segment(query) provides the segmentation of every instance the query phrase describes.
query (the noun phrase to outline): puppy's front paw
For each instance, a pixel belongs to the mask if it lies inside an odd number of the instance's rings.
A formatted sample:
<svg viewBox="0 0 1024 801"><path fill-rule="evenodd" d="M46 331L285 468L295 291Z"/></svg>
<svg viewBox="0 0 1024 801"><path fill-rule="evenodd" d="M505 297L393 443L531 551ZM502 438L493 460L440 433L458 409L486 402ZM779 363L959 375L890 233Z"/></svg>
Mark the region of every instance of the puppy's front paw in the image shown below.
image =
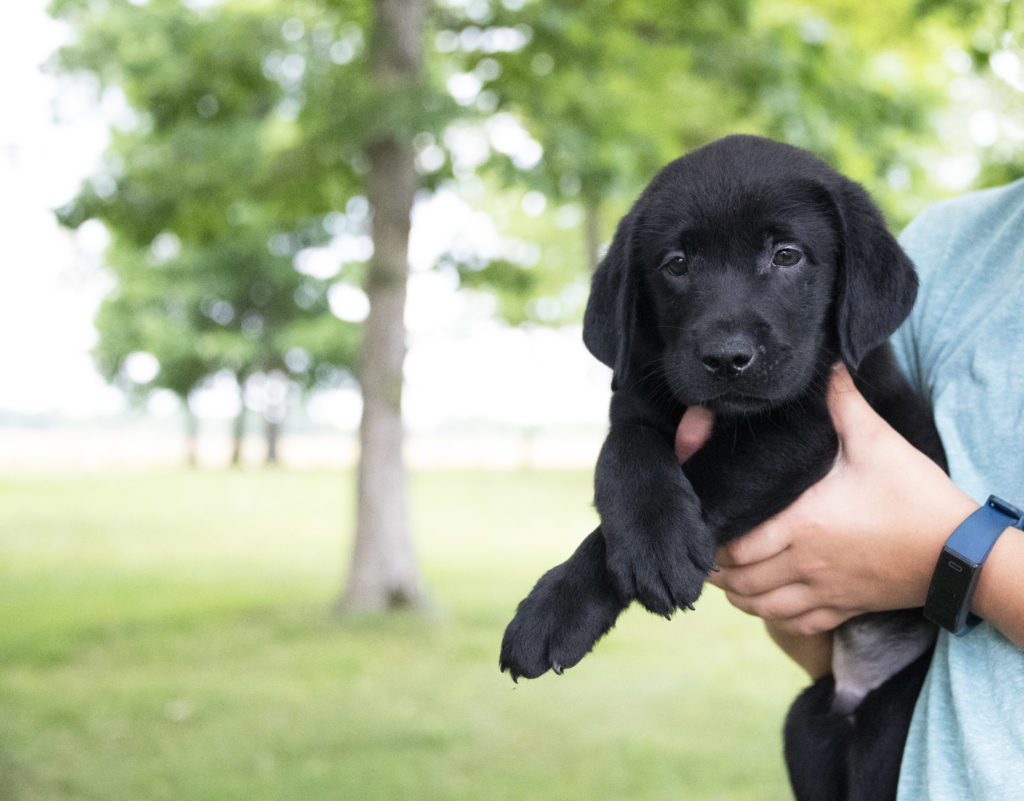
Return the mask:
<svg viewBox="0 0 1024 801"><path fill-rule="evenodd" d="M638 531L626 536L613 537L608 544L607 567L616 589L624 601L636 599L651 612L668 618L677 609L692 609L700 595L707 575L714 565L714 548L712 538L705 536L687 536L696 533L660 526L657 531Z"/></svg>
<svg viewBox="0 0 1024 801"><path fill-rule="evenodd" d="M506 628L501 647L500 668L517 681L519 677L536 678L550 669L559 674L578 663L614 624L624 607L609 581L604 565L604 551L599 532L594 532L569 561L549 570L520 604L513 619ZM579 564L581 551L587 556L585 565Z"/></svg>

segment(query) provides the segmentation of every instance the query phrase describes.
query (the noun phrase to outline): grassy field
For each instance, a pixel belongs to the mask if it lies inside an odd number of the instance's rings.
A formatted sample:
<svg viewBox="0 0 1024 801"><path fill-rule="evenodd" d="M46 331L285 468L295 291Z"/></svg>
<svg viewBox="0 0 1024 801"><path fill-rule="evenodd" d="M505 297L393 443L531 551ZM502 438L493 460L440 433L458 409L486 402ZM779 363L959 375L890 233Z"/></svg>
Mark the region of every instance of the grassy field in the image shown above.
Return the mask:
<svg viewBox="0 0 1024 801"><path fill-rule="evenodd" d="M780 752L780 720L803 679L770 645L757 622L729 609L713 589L693 613L670 622L631 610L597 650L573 671L514 686L496 667L500 635L516 603L543 569L565 557L593 523L587 473L438 472L415 476L413 509L417 543L438 610L428 621L410 615L333 621L327 610L342 578L350 535L352 476L334 473L265 471L10 477L0 479L0 800L87 799L99 801L216 800L448 801L769 800L789 798Z"/></svg>

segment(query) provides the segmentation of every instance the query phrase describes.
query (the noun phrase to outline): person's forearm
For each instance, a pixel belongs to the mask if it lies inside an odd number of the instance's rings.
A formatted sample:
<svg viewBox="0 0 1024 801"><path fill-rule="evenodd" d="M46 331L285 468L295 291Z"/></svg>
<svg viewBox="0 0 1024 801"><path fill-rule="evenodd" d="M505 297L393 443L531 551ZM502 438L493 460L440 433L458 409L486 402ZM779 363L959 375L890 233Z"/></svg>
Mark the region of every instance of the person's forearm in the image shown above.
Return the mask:
<svg viewBox="0 0 1024 801"><path fill-rule="evenodd" d="M971 609L996 628L1020 649L1024 651L1024 532L1010 527L998 539L982 569Z"/></svg>
<svg viewBox="0 0 1024 801"><path fill-rule="evenodd" d="M817 679L831 672L832 646L832 633L828 632L811 635L800 635L788 633L769 621L765 621L766 630L778 647L810 675L811 679Z"/></svg>

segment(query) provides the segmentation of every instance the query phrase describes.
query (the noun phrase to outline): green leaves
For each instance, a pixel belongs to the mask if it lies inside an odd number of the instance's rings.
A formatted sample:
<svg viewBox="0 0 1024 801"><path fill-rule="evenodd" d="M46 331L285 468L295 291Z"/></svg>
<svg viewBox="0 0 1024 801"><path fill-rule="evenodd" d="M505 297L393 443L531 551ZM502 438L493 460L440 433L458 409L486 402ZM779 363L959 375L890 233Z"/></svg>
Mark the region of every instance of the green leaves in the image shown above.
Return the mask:
<svg viewBox="0 0 1024 801"><path fill-rule="evenodd" d="M350 147L334 160L300 128L297 104L305 61L297 43L307 26L284 5L232 3L196 12L176 2L154 0L139 6L117 1L105 9L91 3L55 3L51 8L73 23L78 39L59 53L58 64L65 72L85 71L97 76L106 91L116 90L126 100L135 124L113 132L107 170L85 184L78 196L57 213L62 223L74 228L90 218L102 221L113 236L106 262L116 281L116 291L104 301L96 320L100 336L94 355L105 376L124 385L123 364L133 352L144 351L156 356L161 368L147 388L164 387L183 397L214 372L230 369L240 380L257 371L283 370L302 386L314 386L317 377L354 369L357 328L330 315L326 281L298 273L292 261L299 250L328 240L323 214L359 187L351 163L355 149ZM329 43L314 23L315 45L329 55Z"/></svg>
<svg viewBox="0 0 1024 801"><path fill-rule="evenodd" d="M503 237L519 247L451 257L463 287L496 295L499 314L510 322L562 322L578 315L589 269L612 224L659 166L702 143L738 131L770 135L813 150L873 190L898 225L940 190L928 181L939 141L935 114L944 104L951 73L941 62L955 44L982 70L1014 41L1003 36L1021 25L1020 4L896 0L885 12L847 0L816 3L698 0L438 3L428 19L426 76L407 84L373 77L368 54L372 5L366 0L228 0L196 10L175 0L52 0L50 12L70 23L76 37L55 58L60 71L92 74L111 103L127 106L103 167L58 214L65 226L100 219L113 234L110 267L120 288L101 313L98 357L108 375L125 349L162 349L167 360L188 361L172 344L194 337L203 366L192 363L180 375L224 368L242 371L283 364L289 347L308 350L311 375L319 363L351 370L358 326L332 317L326 299L328 281L297 273L291 260L299 250L326 242L336 232L329 223L355 198L366 197L367 143L388 139L416 149L424 190L451 189L488 213ZM1014 176L1018 149L991 149L985 180ZM154 242L166 235L179 244L174 257L154 260ZM207 311L217 302L231 304L233 320L217 323ZM348 234L367 234L369 218L345 218ZM165 340L155 322L134 320L132 309L164 320ZM165 312L169 297L187 311L180 321ZM359 272L347 266L333 281L356 282ZM536 209L523 212L524 191Z"/></svg>

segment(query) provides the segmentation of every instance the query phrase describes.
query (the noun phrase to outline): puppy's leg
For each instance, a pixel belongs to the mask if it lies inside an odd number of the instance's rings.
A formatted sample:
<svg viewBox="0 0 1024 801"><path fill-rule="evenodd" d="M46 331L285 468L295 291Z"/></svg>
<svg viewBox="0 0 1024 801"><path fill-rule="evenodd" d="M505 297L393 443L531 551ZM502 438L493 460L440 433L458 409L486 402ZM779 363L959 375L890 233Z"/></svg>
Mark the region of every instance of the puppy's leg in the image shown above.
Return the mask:
<svg viewBox="0 0 1024 801"><path fill-rule="evenodd" d="M506 629L501 646L500 665L502 671L508 671L515 681L520 677L535 678L552 668L557 674L578 663L614 624L626 605L619 597L610 581L605 562L605 544L600 527L587 537L568 560L545 573L529 594L519 605L515 616Z"/></svg>
<svg viewBox="0 0 1024 801"><path fill-rule="evenodd" d="M821 678L801 693L791 707L787 716L784 732L784 752L790 780L796 801L847 801L847 780L846 755L852 724L847 716L832 712L834 681L832 675Z"/></svg>
<svg viewBox="0 0 1024 801"><path fill-rule="evenodd" d="M931 661L932 649L867 695L855 712L856 721L850 741L848 757L848 801L891 801L895 800L901 762L913 711Z"/></svg>
<svg viewBox="0 0 1024 801"><path fill-rule="evenodd" d="M701 505L691 484L679 467L670 442L661 431L645 424L613 425L602 449L595 477L595 504L600 515L606 542L608 569L617 591L625 601L637 599L651 612L668 617L677 608L690 608L700 595L707 574L714 564L715 539L701 515Z"/></svg>

